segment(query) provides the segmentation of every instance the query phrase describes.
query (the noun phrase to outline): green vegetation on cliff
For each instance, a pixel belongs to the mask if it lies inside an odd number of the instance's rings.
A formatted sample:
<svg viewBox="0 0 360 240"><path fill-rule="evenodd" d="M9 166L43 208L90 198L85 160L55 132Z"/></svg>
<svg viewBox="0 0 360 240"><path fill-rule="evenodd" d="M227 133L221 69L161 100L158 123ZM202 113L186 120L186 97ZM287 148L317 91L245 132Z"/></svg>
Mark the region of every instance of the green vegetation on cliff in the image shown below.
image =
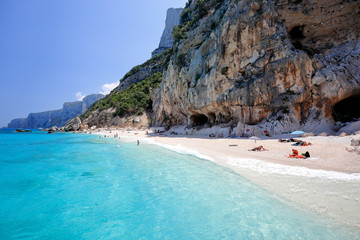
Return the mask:
<svg viewBox="0 0 360 240"><path fill-rule="evenodd" d="M92 105L89 108L80 118L85 119L89 117L93 112L97 111L98 113L110 108L114 108L116 112L113 115L123 117L121 116L136 114L140 114L146 111L151 111L152 109L151 95L153 90L157 88L161 81L163 72L167 66L170 60L171 48L162 53L153 57L144 63L134 67L119 81L122 83L127 82L126 87L121 88L121 87L116 88L108 95L104 98L96 102ZM143 73L138 74L141 70ZM136 82L132 81L136 78Z"/></svg>
<svg viewBox="0 0 360 240"><path fill-rule="evenodd" d="M173 37L175 42L176 42L182 39L186 39L187 37L187 32L197 26L200 19L206 16L214 9L218 9L224 1L225 0L212 0L208 1L202 0L197 1L195 5L191 8L191 4L192 2L193 1L189 0L186 6L181 15L180 23L179 25L174 27L174 29L172 33L172 37Z"/></svg>
<svg viewBox="0 0 360 240"><path fill-rule="evenodd" d="M120 81L121 82L127 78L135 74L141 70L141 68L148 67L159 67L163 68L166 67L169 62L171 49L168 49L163 52L153 57L144 63L140 65L138 65L134 67L127 73L125 75Z"/></svg>
<svg viewBox="0 0 360 240"><path fill-rule="evenodd" d="M137 83L126 89L122 91L114 91L105 98L100 100L91 106L81 117L82 119L88 117L93 111L98 110L100 111L105 109L112 108L116 108L115 116L121 116L133 114L140 114L146 111L151 111L152 107L151 94L153 90L157 88L160 83L162 79L162 71L154 74L142 81Z"/></svg>

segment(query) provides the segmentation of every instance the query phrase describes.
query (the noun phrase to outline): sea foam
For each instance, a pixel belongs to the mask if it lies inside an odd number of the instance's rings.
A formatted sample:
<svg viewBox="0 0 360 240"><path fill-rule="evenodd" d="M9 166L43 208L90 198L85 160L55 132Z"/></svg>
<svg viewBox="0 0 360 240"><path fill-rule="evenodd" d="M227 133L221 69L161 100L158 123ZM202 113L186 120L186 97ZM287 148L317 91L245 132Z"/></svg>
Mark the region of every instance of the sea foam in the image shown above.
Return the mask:
<svg viewBox="0 0 360 240"><path fill-rule="evenodd" d="M316 178L316 177L320 178L324 178L333 180L354 181L360 181L360 174L357 173L351 174L334 171L321 170L317 169L312 169L304 167L283 165L281 164L271 163L260 160L255 159L237 158L228 158L227 164L234 166L238 168L249 169L258 172L262 174L277 174L297 176L304 177Z"/></svg>
<svg viewBox="0 0 360 240"><path fill-rule="evenodd" d="M194 156L199 158L211 161L215 161L212 158L206 155L202 154L197 151L190 149L184 147L179 144L176 145L176 146L165 144L159 143L153 140L147 139L146 141L147 143L157 145L157 146L165 148L178 153L188 155Z"/></svg>
<svg viewBox="0 0 360 240"><path fill-rule="evenodd" d="M304 167L283 165L281 164L271 163L264 161L255 159L241 158L228 158L225 164L241 169L246 169L257 172L261 174L277 174L295 176L301 177L320 178L324 178L332 180L353 181L360 182L360 173L355 173L351 174L334 171L320 170L316 169L312 169ZM172 145L159 143L153 140L148 139L146 142L165 148L178 153L195 156L196 157L214 162L214 159L209 156L202 154L197 151L183 147L180 143L175 146Z"/></svg>

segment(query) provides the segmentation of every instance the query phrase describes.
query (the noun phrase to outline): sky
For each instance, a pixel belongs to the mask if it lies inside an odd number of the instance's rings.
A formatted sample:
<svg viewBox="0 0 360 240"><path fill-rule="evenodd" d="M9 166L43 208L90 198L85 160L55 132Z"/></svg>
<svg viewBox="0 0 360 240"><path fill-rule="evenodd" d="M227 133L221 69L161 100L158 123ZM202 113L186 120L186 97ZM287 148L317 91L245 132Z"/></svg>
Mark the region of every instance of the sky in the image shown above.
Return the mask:
<svg viewBox="0 0 360 240"><path fill-rule="evenodd" d="M95 93L108 93L131 68L144 62L151 58L151 52L157 48L165 26L166 12L168 8L184 7L188 0L143 0L131 1L109 0L0 0L0 127L6 126L12 119L26 117L30 113L61 109L64 102L76 101L87 95Z"/></svg>

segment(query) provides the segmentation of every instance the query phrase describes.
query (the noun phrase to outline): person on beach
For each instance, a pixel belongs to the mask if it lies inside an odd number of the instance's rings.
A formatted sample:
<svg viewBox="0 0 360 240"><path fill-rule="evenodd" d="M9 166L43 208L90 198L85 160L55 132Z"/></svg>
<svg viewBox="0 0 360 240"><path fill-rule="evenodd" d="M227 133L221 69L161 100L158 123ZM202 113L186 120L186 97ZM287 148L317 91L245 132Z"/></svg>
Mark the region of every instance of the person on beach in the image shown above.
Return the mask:
<svg viewBox="0 0 360 240"><path fill-rule="evenodd" d="M248 133L250 130L251 129L245 129L245 125L244 127L244 131L241 135L241 137L248 137L249 136Z"/></svg>
<svg viewBox="0 0 360 240"><path fill-rule="evenodd" d="M271 137L271 136L268 130L264 130L265 136L270 137Z"/></svg>
<svg viewBox="0 0 360 240"><path fill-rule="evenodd" d="M296 149L292 149L292 153L294 153L286 156L289 158L307 158L305 156L301 155L299 155L298 151Z"/></svg>
<svg viewBox="0 0 360 240"><path fill-rule="evenodd" d="M298 155L298 151L296 149L292 149L292 154L287 156L292 157L296 157L294 156Z"/></svg>
<svg viewBox="0 0 360 240"><path fill-rule="evenodd" d="M137 139L137 145L141 144L140 143L139 139L138 141Z"/></svg>
<svg viewBox="0 0 360 240"><path fill-rule="evenodd" d="M262 146L257 146L259 147L256 147L250 150L253 151L269 151Z"/></svg>
<svg viewBox="0 0 360 240"><path fill-rule="evenodd" d="M307 151L305 151L307 152L300 154L306 158L309 158L310 156L309 152Z"/></svg>
<svg viewBox="0 0 360 240"><path fill-rule="evenodd" d="M292 146L308 146L313 145L309 142L298 140L297 139L295 144L292 144Z"/></svg>

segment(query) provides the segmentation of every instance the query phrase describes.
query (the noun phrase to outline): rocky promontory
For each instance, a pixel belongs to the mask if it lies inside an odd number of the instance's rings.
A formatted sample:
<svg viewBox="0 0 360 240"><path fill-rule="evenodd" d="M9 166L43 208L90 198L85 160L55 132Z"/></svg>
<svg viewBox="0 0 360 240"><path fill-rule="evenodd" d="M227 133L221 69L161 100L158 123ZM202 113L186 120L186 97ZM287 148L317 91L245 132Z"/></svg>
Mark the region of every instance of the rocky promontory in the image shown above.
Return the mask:
<svg viewBox="0 0 360 240"><path fill-rule="evenodd" d="M71 102L67 102L63 104L63 108L58 110L49 111L36 113L30 113L27 118L21 118L12 120L8 125L8 128L33 128L31 129L40 128L49 128L54 126L61 127L65 125L69 120L83 113L95 102L105 96L101 94L93 94L87 96L81 101Z"/></svg>

